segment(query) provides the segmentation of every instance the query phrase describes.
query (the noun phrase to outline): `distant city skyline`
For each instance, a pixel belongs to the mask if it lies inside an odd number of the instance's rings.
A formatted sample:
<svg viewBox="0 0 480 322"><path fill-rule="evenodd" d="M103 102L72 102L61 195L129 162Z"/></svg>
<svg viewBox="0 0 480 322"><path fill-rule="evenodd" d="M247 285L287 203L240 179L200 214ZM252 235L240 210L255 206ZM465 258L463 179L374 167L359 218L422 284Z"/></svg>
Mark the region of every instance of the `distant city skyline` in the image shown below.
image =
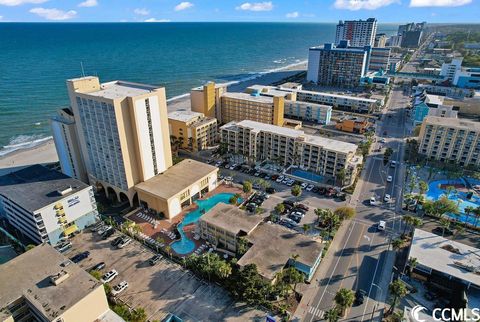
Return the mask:
<svg viewBox="0 0 480 322"><path fill-rule="evenodd" d="M400 23L414 21L426 21L432 23L460 23L477 22L478 18L475 13L480 12L480 5L479 0L330 0L314 1L310 0L295 2L284 0L273 0L269 1L255 0L222 1L216 0L192 0L188 1L176 0L139 0L135 1L123 0L0 0L0 22L44 22L49 21L92 22L197 22L206 21L245 22L251 21L262 22L276 22L280 21L299 22L334 22L347 19L365 19L371 17L377 18L380 23Z"/></svg>

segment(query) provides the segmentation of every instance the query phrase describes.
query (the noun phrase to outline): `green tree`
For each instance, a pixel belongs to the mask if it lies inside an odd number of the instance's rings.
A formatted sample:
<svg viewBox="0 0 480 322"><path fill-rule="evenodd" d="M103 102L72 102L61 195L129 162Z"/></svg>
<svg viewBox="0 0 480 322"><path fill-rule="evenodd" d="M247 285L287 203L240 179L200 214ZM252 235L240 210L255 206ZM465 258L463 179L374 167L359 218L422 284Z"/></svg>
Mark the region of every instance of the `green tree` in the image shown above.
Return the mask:
<svg viewBox="0 0 480 322"><path fill-rule="evenodd" d="M450 224L451 224L450 220L449 220L446 218L442 217L439 222L442 229L442 237L444 237L445 231L445 230L450 228Z"/></svg>
<svg viewBox="0 0 480 322"><path fill-rule="evenodd" d="M467 206L464 208L465 216L467 217L465 218L464 225L467 226L469 217L471 216L469 215L475 212L475 207Z"/></svg>
<svg viewBox="0 0 480 322"><path fill-rule="evenodd" d="M252 190L252 183L249 181L245 181L243 182L243 186L242 188L243 192L248 193L250 193Z"/></svg>
<svg viewBox="0 0 480 322"><path fill-rule="evenodd" d="M284 213L285 209L285 205L282 203L280 203L276 205L275 208L275 212L279 214L280 214Z"/></svg>
<svg viewBox="0 0 480 322"><path fill-rule="evenodd" d="M33 244L29 244L25 247L25 251L28 251L36 247L37 246Z"/></svg>
<svg viewBox="0 0 480 322"><path fill-rule="evenodd" d="M329 209L323 209L319 208L315 210L315 212L318 217L319 222L319 226L323 228L326 228L328 232L328 236L329 240L332 235L333 230L337 228L340 224L341 220L340 217Z"/></svg>
<svg viewBox="0 0 480 322"><path fill-rule="evenodd" d="M294 185L291 189L291 194L296 197L300 197L300 196L302 192L302 190L300 186L298 185Z"/></svg>
<svg viewBox="0 0 480 322"><path fill-rule="evenodd" d="M238 205L238 197L235 195L234 195L230 197L229 202L229 203L234 205Z"/></svg>
<svg viewBox="0 0 480 322"><path fill-rule="evenodd" d="M396 279L396 280L389 284L389 291L392 297L391 304L389 311L389 313L392 313L398 303L398 300L403 297L407 294L407 289L404 283L398 279Z"/></svg>
<svg viewBox="0 0 480 322"><path fill-rule="evenodd" d="M405 225L404 230L402 234L405 235L406 231L408 227L408 226L412 224L414 220L414 217L410 215L405 215L402 217L402 221L403 221Z"/></svg>
<svg viewBox="0 0 480 322"><path fill-rule="evenodd" d="M170 258L172 257L172 249L170 245L166 245L168 246L164 246L166 247L164 248L166 253L167 253Z"/></svg>
<svg viewBox="0 0 480 322"><path fill-rule="evenodd" d="M311 227L310 226L309 224L303 224L302 228L303 228L305 234L309 231Z"/></svg>
<svg viewBox="0 0 480 322"><path fill-rule="evenodd" d="M346 178L346 170L343 168L339 170L336 175L337 182L339 182L339 186L343 186L344 182Z"/></svg>
<svg viewBox="0 0 480 322"><path fill-rule="evenodd" d="M410 276L415 268L418 264L418 262L417 258L413 257L410 257L408 260L408 272L409 276Z"/></svg>
<svg viewBox="0 0 480 322"><path fill-rule="evenodd" d="M88 273L91 273L89 274L95 278L95 279L100 280L102 276L101 272L97 270L92 270Z"/></svg>
<svg viewBox="0 0 480 322"><path fill-rule="evenodd" d="M429 188L427 182L423 181L419 181L418 184L419 191L421 195L423 195L427 192Z"/></svg>
<svg viewBox="0 0 480 322"><path fill-rule="evenodd" d="M294 286L291 288L295 293L297 284L303 282L305 277L305 276L296 269L293 267L288 267L281 272L281 281L286 284L290 286Z"/></svg>
<svg viewBox="0 0 480 322"><path fill-rule="evenodd" d="M337 307L334 307L325 311L324 319L325 319L329 322L336 322L340 319L340 315L339 311Z"/></svg>
<svg viewBox="0 0 480 322"><path fill-rule="evenodd" d="M242 256L247 252L249 245L248 246L248 241L243 237L238 237L237 239L237 243L236 252L238 256Z"/></svg>
<svg viewBox="0 0 480 322"><path fill-rule="evenodd" d="M405 242L404 241L403 239L399 238L392 240L392 248L396 251L397 251L403 247Z"/></svg>
<svg viewBox="0 0 480 322"><path fill-rule="evenodd" d="M354 301L354 292L351 290L345 288L341 288L335 295L334 300L338 308L339 308L340 314L342 317L345 313L346 309L347 309L352 306L352 305Z"/></svg>
<svg viewBox="0 0 480 322"><path fill-rule="evenodd" d="M346 220L351 219L356 216L356 212L354 208L346 206L345 206L337 208L334 212L334 214L338 216L341 220Z"/></svg>

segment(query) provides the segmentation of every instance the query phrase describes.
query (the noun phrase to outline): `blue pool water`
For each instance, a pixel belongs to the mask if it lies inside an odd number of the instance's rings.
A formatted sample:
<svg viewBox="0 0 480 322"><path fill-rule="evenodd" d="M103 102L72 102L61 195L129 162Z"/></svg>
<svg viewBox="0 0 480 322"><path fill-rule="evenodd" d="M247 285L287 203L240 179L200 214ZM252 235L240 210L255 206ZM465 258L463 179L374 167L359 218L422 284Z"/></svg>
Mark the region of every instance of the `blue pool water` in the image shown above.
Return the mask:
<svg viewBox="0 0 480 322"><path fill-rule="evenodd" d="M448 198L456 202L460 201L458 205L459 207L459 216L452 214L447 214L449 217L458 219L462 222L467 222L472 225L475 225L476 218L471 214L467 217L465 214L465 207L471 207L475 208L480 206L480 197L474 194L471 199L467 199L467 193L463 192L454 193L452 192ZM439 187L442 185L446 185L465 184L465 181L462 177L461 179L449 180L439 180L429 183L429 189L426 195L427 199L432 200L436 200L440 199L442 195L447 195L447 191ZM472 185L479 184L479 181L474 179L468 178L468 182Z"/></svg>
<svg viewBox="0 0 480 322"><path fill-rule="evenodd" d="M202 215L202 210L207 212L220 202L228 204L230 199L234 194L232 193L219 193L207 199L203 200L197 200L196 203L199 207L197 209L188 213L183 220L178 226L178 229L182 239L171 244L172 249L177 253L181 255L191 253L195 248L195 243L186 236L183 230L184 226L197 222Z"/></svg>
<svg viewBox="0 0 480 322"><path fill-rule="evenodd" d="M294 176L295 176L308 180L317 182L321 182L323 178L323 177L317 174L311 172L296 168L293 168L289 170L289 173Z"/></svg>

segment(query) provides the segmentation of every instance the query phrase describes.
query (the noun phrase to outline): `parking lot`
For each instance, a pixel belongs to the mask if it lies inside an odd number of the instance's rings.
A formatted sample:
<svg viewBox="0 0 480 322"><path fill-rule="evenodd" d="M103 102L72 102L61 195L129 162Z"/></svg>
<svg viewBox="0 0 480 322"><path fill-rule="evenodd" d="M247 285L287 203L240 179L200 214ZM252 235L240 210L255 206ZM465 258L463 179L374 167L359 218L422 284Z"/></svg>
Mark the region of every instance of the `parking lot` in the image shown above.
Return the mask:
<svg viewBox="0 0 480 322"><path fill-rule="evenodd" d="M143 306L149 320L162 320L168 313L172 313L187 321L247 321L264 320L266 314L258 310L254 310L234 302L225 290L218 286L209 284L199 279L179 265L164 258L158 262L154 267L147 261L155 254L135 240L121 249L111 246L111 241L121 233L117 232L107 240L103 240L97 233L87 230L74 237L72 241L73 247L64 253L68 258L85 251L90 251L90 256L77 263L87 271L100 262L105 262L106 267L100 271L103 274L115 268L119 275L110 283L113 287L123 281L127 281L129 285L127 289L118 295L119 299L134 308Z"/></svg>

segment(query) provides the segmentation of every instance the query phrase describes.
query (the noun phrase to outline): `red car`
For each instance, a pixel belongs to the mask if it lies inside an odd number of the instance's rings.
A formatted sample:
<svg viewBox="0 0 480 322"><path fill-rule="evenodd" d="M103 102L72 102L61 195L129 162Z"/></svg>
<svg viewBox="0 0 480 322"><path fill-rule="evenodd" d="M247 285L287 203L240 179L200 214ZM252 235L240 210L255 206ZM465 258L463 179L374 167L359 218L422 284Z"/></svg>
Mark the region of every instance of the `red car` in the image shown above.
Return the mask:
<svg viewBox="0 0 480 322"><path fill-rule="evenodd" d="M297 208L302 209L306 211L310 210L309 209L308 207L302 204L299 203L294 206Z"/></svg>

